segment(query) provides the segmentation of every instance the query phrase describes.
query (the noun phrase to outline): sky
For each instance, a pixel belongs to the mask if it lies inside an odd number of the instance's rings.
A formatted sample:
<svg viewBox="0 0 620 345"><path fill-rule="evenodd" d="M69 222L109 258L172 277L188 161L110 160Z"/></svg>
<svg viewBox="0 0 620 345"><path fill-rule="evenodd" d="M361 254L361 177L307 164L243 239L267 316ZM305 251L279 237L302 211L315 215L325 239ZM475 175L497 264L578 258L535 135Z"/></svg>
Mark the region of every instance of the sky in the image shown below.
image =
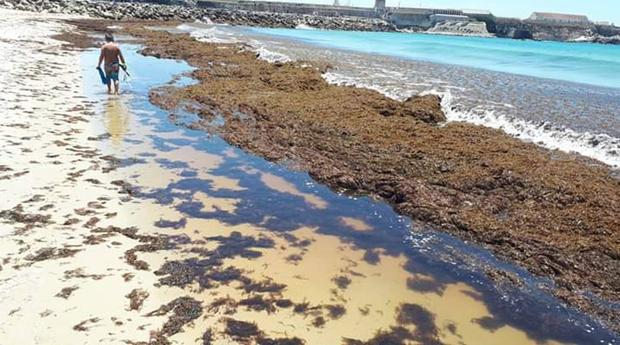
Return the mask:
<svg viewBox="0 0 620 345"><path fill-rule="evenodd" d="M387 6L400 7L423 7L449 8L462 9L478 9L489 10L497 16L524 18L528 17L533 11L544 12L557 12L571 14L584 14L594 21L610 21L620 26L620 0L387 0ZM374 6L374 0L339 0L340 4L347 5L369 7ZM332 4L334 0L279 0L284 1L328 4Z"/></svg>

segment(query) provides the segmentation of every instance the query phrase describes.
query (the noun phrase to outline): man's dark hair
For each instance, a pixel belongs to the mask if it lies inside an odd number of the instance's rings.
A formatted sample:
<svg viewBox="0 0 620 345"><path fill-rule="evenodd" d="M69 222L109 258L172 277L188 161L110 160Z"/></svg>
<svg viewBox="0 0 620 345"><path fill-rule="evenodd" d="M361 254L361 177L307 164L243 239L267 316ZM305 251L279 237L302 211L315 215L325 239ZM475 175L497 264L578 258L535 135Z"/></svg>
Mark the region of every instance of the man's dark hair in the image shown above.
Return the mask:
<svg viewBox="0 0 620 345"><path fill-rule="evenodd" d="M114 38L111 32L106 32L105 35L105 41L108 42L113 42L114 40Z"/></svg>

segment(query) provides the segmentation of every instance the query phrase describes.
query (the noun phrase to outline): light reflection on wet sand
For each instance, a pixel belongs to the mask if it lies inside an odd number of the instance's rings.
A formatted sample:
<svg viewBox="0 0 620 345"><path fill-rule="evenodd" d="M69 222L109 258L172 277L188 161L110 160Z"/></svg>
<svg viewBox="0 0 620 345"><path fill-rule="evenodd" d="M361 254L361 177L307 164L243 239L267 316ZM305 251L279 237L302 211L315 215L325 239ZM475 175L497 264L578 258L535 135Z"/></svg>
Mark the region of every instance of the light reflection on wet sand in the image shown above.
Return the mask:
<svg viewBox="0 0 620 345"><path fill-rule="evenodd" d="M104 116L105 126L107 131L111 137L111 140L114 145L122 145L123 138L129 129L128 125L130 113L127 108L122 98L115 96L111 96L105 105Z"/></svg>
<svg viewBox="0 0 620 345"><path fill-rule="evenodd" d="M262 172L260 176L261 181L268 187L276 191L302 197L305 201L307 203L313 207L320 209L324 209L328 207L328 205L326 201L320 197L309 193L304 193L298 190L295 185L289 182L282 178L277 176L270 173Z"/></svg>

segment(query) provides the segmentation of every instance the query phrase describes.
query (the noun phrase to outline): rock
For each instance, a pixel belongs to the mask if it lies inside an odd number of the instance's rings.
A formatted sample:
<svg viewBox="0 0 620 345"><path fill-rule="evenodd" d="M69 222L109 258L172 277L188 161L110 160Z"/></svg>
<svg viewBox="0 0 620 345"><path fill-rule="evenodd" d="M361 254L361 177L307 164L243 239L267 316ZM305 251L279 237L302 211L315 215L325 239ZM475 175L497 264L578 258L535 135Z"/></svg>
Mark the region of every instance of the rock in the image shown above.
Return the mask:
<svg viewBox="0 0 620 345"><path fill-rule="evenodd" d="M401 114L405 116L411 116L427 123L435 124L446 121L446 117L441 107L441 98L436 95L425 95L423 96L414 96L409 98L403 102L402 107Z"/></svg>

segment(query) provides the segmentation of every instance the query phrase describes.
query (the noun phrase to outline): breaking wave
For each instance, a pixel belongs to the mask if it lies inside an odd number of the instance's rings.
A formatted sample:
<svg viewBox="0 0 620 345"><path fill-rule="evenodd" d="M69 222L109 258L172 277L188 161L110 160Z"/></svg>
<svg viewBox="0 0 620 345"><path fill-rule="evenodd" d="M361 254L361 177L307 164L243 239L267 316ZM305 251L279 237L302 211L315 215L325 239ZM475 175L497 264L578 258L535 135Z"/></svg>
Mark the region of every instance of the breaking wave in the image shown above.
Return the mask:
<svg viewBox="0 0 620 345"><path fill-rule="evenodd" d="M233 33L229 31L218 28L218 26L213 26L208 28L196 30L190 30L190 36L202 42L215 43L220 43L227 44L238 43L239 41L238 37Z"/></svg>
<svg viewBox="0 0 620 345"><path fill-rule="evenodd" d="M435 94L440 96L442 100L442 108L449 122L465 122L501 130L510 135L525 141L532 142L548 149L575 153L598 160L616 169L620 167L620 139L606 134L599 134L587 132L578 132L571 129L554 126L548 122L535 123L505 115L495 110L478 107L468 109L459 105L450 91L441 91L430 89L420 94ZM323 76L326 81L333 84L361 87L377 91L393 99L402 100L411 96L415 93L395 88L388 88L352 77L332 72L326 72Z"/></svg>
<svg viewBox="0 0 620 345"><path fill-rule="evenodd" d="M175 28L181 31L188 32L190 36L202 42L228 44L241 43L245 43L245 48L256 53L258 58L273 63L279 62L284 63L294 61L288 55L266 48L267 43L256 40L249 40L227 26L213 25L198 28L194 25L188 24L181 24ZM203 26L208 24L201 23Z"/></svg>
<svg viewBox="0 0 620 345"><path fill-rule="evenodd" d="M295 28L295 29L306 30L317 30L317 28L311 26L306 24L298 24Z"/></svg>

